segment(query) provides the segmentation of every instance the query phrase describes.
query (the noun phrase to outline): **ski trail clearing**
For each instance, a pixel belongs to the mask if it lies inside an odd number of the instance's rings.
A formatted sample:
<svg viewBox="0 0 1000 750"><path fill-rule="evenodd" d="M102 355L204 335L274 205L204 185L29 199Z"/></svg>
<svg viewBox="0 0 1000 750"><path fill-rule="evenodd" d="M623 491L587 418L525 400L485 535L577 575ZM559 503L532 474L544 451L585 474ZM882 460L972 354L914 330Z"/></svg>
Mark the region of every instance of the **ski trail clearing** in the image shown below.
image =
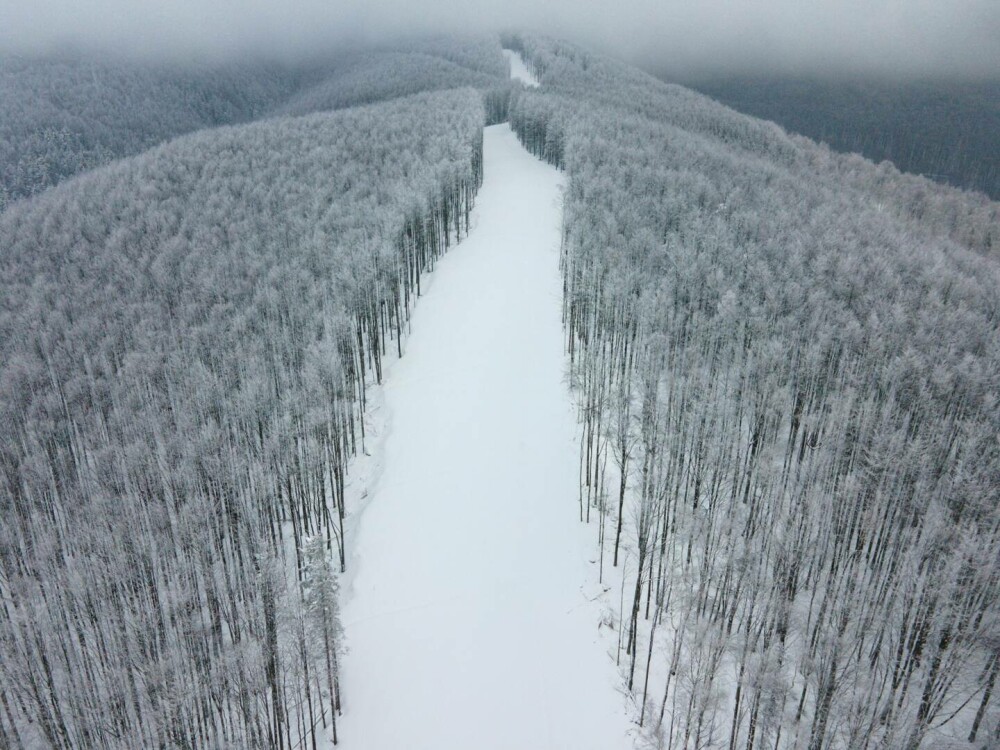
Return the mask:
<svg viewBox="0 0 1000 750"><path fill-rule="evenodd" d="M613 750L632 746L624 698L615 688L620 679L599 634L600 606L582 593L583 583L594 580L591 533L577 521L578 472L574 409L565 384L559 265L562 175L528 154L506 124L485 129L485 182L479 194L472 233L442 259L433 274L433 288L416 306L404 357L395 363L384 387L389 429L384 439L384 469L360 518L353 546L353 572L343 611L349 653L343 658L344 709L340 738L348 750Z"/></svg>
<svg viewBox="0 0 1000 750"><path fill-rule="evenodd" d="M530 71L521 55L513 50L503 49L503 55L507 60L510 67L510 71L511 79L520 81L526 86L530 88L538 88L540 85L538 78Z"/></svg>

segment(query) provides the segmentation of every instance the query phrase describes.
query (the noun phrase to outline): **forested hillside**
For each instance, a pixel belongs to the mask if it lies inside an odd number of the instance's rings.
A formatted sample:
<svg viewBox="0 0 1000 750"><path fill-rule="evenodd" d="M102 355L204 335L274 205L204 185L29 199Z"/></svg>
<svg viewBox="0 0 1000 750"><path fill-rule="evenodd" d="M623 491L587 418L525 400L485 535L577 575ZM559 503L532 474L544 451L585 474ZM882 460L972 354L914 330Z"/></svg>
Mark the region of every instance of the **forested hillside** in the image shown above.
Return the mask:
<svg viewBox="0 0 1000 750"><path fill-rule="evenodd" d="M832 187L861 192L867 205L902 219L907 232L918 232L928 240L946 237L984 254L995 254L1000 246L1000 203L988 200L984 195L951 188L914 175L902 173L889 163L875 164L854 154L839 154L804 137L787 134L775 124L739 114L717 102L681 86L662 83L635 68L609 60L598 66L591 65L594 57L574 46L556 45L557 51L538 52L533 59L536 70L548 74L559 96L584 99L593 104L600 104L616 113L615 121L629 113L718 143L757 159L770 160L806 182L818 175ZM549 134L549 152L559 147L561 118Z"/></svg>
<svg viewBox="0 0 1000 750"><path fill-rule="evenodd" d="M431 55L442 58L462 67L497 78L509 79L509 72L503 55L499 37L493 33L454 36L450 34L414 37L410 39L394 42L387 48L378 48L383 51L390 50Z"/></svg>
<svg viewBox="0 0 1000 750"><path fill-rule="evenodd" d="M0 599L0 745L13 748L314 747L332 730L339 704L336 559L343 566L345 468L350 456L364 447L365 378L380 382L382 356L399 341L425 272L454 239L468 230L470 204L482 178L482 96L467 89L409 97L377 106L200 132L67 182L36 199L12 204L0 217Z"/></svg>
<svg viewBox="0 0 1000 750"><path fill-rule="evenodd" d="M877 162L888 160L908 173L921 174L949 184L986 193L994 200L1000 199L1000 144L996 141L1000 126L1000 81L977 82L916 80L896 83L859 79L829 80L774 76L736 76L681 82L740 111L776 122L789 130L826 143L839 151L859 153Z"/></svg>
<svg viewBox="0 0 1000 750"><path fill-rule="evenodd" d="M459 65L443 58L422 53L387 52L383 53L368 53L352 56L339 63L334 72L320 82L301 91L276 110L282 114L305 114L379 102L419 92L471 86L487 93L487 120L489 124L505 120L509 88L505 69L493 75ZM497 45L492 56L502 62Z"/></svg>
<svg viewBox="0 0 1000 750"><path fill-rule="evenodd" d="M67 177L124 156L131 155L177 135L207 127L250 121L267 111L297 88L297 74L283 67L262 65L193 66L141 64L109 59L72 58L39 60L7 56L0 58L0 198L0 211L8 201L36 194Z"/></svg>
<svg viewBox="0 0 1000 750"><path fill-rule="evenodd" d="M540 91L518 91L510 105L510 122L528 148L568 172L563 255L565 325L582 424L580 517L595 526L602 576L621 583L624 606L618 654L642 724L654 746L678 748L907 748L988 747L1000 737L1000 713L991 698L1000 666L1000 406L1000 270L997 266L998 205L829 150L573 46L541 38L511 36L505 43L523 52L543 83Z"/></svg>
<svg viewBox="0 0 1000 750"><path fill-rule="evenodd" d="M13 200L39 193L66 178L125 156L133 155L176 136L204 128L247 122L267 116L298 115L378 102L422 92L470 86L487 93L488 117L492 123L506 119L507 69L496 36L418 38L375 49L330 51L326 57L293 64L240 63L216 64L138 63L124 59L79 57L33 59L11 56L0 57L0 186L0 211Z"/></svg>

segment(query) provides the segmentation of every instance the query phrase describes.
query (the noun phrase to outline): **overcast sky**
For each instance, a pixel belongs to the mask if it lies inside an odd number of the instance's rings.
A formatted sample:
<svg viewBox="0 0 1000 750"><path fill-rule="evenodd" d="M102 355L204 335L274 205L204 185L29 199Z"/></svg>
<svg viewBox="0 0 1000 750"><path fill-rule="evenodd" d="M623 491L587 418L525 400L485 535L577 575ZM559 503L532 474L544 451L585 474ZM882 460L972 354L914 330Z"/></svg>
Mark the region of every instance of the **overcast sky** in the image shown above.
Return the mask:
<svg viewBox="0 0 1000 750"><path fill-rule="evenodd" d="M370 41L405 32L480 30L511 27L539 30L611 51L629 60L683 76L729 69L795 72L1000 75L1000 0L0 0L0 46L4 51L31 52L70 47L191 56L230 55L249 51L289 55L335 45L346 39Z"/></svg>

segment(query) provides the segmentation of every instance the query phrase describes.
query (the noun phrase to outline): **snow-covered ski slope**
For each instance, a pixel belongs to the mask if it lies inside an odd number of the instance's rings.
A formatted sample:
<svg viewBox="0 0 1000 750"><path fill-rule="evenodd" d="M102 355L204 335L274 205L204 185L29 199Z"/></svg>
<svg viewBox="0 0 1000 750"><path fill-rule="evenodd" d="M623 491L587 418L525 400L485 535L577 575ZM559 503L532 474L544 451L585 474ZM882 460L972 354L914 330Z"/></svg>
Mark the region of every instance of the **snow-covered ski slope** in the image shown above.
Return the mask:
<svg viewBox="0 0 1000 750"><path fill-rule="evenodd" d="M577 519L578 492L574 413L564 377L558 262L562 175L523 150L506 123L485 129L485 182L478 197L473 230L435 269L432 288L418 303L403 358L395 362L386 380L381 470L357 526L351 577L343 612L349 652L344 658L345 701L341 740L348 750L609 750L632 747L624 697L614 688L620 681L599 634L600 607L584 593L584 582L593 581L592 540Z"/></svg>
<svg viewBox="0 0 1000 750"><path fill-rule="evenodd" d="M539 80L530 70L527 66L524 60L517 52L504 48L503 53L505 57L509 62L511 79L520 81L530 88L536 88L540 86Z"/></svg>

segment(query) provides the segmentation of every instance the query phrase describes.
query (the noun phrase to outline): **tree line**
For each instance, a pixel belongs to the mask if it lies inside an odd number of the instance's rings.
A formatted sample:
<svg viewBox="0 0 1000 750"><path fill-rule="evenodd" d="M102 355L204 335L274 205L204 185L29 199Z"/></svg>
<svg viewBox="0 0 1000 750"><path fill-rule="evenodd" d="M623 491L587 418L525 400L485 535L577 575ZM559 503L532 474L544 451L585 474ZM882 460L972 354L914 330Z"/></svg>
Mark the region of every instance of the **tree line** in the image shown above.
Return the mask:
<svg viewBox="0 0 1000 750"><path fill-rule="evenodd" d="M562 262L566 342L581 420L579 516L596 527L600 573L622 599L617 655L649 744L666 748L904 748L987 747L1000 740L1000 713L992 697L1000 664L1000 405L1000 270L984 237L996 237L997 205L905 175L901 180L972 224L956 231L944 214L909 210L907 189L894 193L898 174L830 151L612 61L546 38L521 36L503 40L524 55L541 79L541 90L515 92L510 104L510 124L530 151L567 171Z"/></svg>

